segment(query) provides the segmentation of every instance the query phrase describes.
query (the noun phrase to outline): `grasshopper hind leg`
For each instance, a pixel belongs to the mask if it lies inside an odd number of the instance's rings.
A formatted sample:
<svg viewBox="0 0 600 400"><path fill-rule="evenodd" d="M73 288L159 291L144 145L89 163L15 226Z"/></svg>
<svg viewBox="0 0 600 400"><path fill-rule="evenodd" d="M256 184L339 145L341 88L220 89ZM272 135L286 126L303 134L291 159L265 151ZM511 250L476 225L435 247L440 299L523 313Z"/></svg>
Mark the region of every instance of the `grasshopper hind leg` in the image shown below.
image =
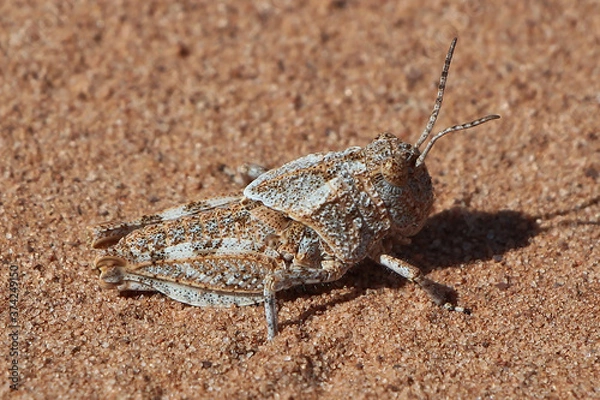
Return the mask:
<svg viewBox="0 0 600 400"><path fill-rule="evenodd" d="M120 257L104 256L95 261L101 272L100 278L102 287L116 289L120 291L140 291L159 292L177 301L194 306L230 306L234 305L241 306L256 304L262 301L261 293L241 293L221 292L192 286L175 281L160 279L128 270L126 261Z"/></svg>

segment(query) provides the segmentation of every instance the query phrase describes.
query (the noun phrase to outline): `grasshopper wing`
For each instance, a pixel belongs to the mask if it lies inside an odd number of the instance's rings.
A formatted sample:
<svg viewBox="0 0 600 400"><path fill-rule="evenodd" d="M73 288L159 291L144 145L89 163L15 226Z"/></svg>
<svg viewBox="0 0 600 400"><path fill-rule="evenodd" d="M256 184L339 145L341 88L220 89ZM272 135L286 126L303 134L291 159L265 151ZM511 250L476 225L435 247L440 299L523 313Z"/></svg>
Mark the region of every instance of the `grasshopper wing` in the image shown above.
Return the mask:
<svg viewBox="0 0 600 400"><path fill-rule="evenodd" d="M122 238L134 231L145 227L158 224L167 221L177 220L188 216L195 215L214 209L226 207L233 203L239 202L242 197L234 196L228 197L220 197L191 203L168 209L153 215L147 215L135 220L127 222L119 221L114 221L106 222L100 225L88 228L92 248L106 248L115 244Z"/></svg>

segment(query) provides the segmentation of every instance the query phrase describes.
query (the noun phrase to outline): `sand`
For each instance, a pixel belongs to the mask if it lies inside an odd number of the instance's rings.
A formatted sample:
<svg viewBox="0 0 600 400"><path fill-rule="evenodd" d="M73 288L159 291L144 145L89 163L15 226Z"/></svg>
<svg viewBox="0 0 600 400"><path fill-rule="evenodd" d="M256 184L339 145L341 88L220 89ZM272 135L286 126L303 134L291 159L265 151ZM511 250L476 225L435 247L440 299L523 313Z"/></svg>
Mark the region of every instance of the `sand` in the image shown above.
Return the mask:
<svg viewBox="0 0 600 400"><path fill-rule="evenodd" d="M0 398L228 398L334 399L347 398L600 398L600 189L600 69L600 5L594 1L521 2L507 1L441 3L433 1L333 1L193 2L5 2L0 7L0 235L2 345ZM85 227L113 219L128 219L194 200L242 191L228 173L247 161L273 168L306 154L366 145L380 132L389 131L414 144L431 112L444 56L454 35L459 40L438 125L439 129L495 112L503 119L438 141L427 161L438 198L429 220L410 246L398 246L396 254L418 265L429 278L454 288L460 304L472 308L471 316L446 311L433 304L421 290L373 262L363 261L335 283L294 288L279 295L281 333L269 343L262 306L219 309L189 307L158 294L122 294L101 289Z"/></svg>

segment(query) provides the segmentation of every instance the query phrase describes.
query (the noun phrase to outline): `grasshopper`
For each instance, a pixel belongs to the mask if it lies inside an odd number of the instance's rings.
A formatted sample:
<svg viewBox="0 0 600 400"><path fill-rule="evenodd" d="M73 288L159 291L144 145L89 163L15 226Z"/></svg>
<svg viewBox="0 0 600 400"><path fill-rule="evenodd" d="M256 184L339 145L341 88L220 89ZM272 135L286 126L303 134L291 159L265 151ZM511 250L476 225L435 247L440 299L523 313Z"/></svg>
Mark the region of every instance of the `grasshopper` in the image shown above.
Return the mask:
<svg viewBox="0 0 600 400"><path fill-rule="evenodd" d="M433 110L422 134L415 145L405 143L391 133L382 133L365 147L351 147L343 151L308 155L261 174L249 183L240 195L209 199L173 208L129 222L110 222L91 229L92 247L102 249L94 264L101 271L100 280L103 287L126 291L157 291L175 300L195 306L220 306L264 303L269 339L273 339L278 331L276 292L295 286L339 280L349 268L367 258L373 260L425 289L435 302L451 310L466 312L464 308L453 305L432 287L432 282L422 276L419 269L390 254L393 241L406 241L420 231L431 209L434 197L431 179L424 162L436 141L449 133L468 129L500 117L492 114L464 124L450 127L430 137L441 107L449 69L456 42L454 38L446 57ZM419 148L430 138L423 150Z"/></svg>

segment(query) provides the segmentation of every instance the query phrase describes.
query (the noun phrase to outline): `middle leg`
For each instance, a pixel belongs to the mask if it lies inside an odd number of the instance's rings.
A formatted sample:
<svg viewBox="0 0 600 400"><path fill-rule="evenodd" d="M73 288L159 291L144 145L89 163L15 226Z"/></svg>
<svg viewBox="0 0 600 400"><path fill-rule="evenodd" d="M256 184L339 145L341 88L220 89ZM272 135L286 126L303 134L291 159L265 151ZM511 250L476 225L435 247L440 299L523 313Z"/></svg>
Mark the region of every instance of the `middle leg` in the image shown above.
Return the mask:
<svg viewBox="0 0 600 400"><path fill-rule="evenodd" d="M295 286L305 284L325 283L337 280L341 278L351 266L339 260L331 258L322 261L320 267L314 267L292 264L290 268L277 271L265 278L264 289L265 317L266 317L268 332L268 339L272 340L278 332L276 292Z"/></svg>

